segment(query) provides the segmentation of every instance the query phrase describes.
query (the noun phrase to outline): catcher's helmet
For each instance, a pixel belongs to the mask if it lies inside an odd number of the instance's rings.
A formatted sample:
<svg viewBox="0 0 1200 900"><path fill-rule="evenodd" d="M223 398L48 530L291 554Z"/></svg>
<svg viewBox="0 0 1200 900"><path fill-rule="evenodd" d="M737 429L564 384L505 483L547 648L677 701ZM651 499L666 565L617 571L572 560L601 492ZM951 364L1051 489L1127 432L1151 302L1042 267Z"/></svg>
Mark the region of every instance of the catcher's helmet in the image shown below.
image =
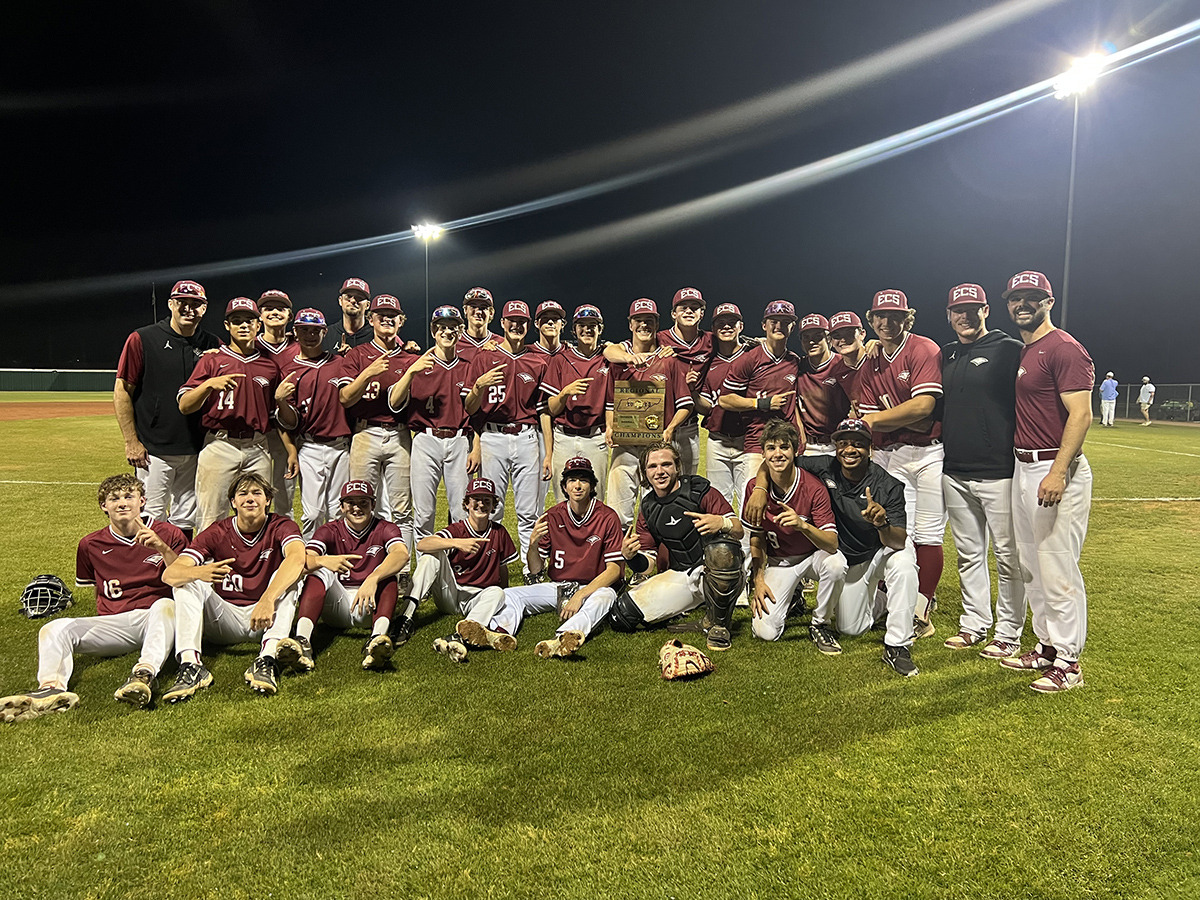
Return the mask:
<svg viewBox="0 0 1200 900"><path fill-rule="evenodd" d="M38 576L27 585L21 596L21 612L28 618L42 618L62 611L73 604L72 593L61 579L51 573Z"/></svg>

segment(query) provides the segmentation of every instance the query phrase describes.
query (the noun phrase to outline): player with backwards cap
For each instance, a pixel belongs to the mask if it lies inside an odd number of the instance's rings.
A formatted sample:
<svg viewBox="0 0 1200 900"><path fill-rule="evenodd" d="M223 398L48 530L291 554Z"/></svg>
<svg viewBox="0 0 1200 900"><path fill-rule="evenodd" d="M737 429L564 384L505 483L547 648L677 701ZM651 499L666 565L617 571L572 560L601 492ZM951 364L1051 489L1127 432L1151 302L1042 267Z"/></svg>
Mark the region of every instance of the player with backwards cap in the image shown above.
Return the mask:
<svg viewBox="0 0 1200 900"><path fill-rule="evenodd" d="M527 562L532 573L548 572L548 582L505 589L504 606L487 627L470 620L459 623L458 632L468 644L490 646L502 640L501 635L515 636L526 616L557 610L561 621L554 638L539 642L534 651L542 659L572 655L601 624L616 599L616 589L623 576L622 533L616 513L596 498L597 478L589 460L579 456L566 462L560 486L567 499L549 509L535 524Z"/></svg>

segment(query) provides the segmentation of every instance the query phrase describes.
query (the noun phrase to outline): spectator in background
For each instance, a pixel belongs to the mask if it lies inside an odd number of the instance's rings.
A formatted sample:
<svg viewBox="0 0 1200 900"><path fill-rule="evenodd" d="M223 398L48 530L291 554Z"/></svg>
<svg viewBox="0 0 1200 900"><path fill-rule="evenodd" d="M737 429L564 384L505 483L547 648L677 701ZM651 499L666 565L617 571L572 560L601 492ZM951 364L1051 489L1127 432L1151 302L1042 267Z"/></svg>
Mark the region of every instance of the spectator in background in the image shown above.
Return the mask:
<svg viewBox="0 0 1200 900"><path fill-rule="evenodd" d="M1142 385L1139 393L1138 400L1142 415L1144 420L1142 426L1149 426L1151 423L1149 411L1154 399L1156 389L1148 376L1144 376L1142 380Z"/></svg>
<svg viewBox="0 0 1200 900"><path fill-rule="evenodd" d="M1099 388L1101 400L1101 423L1103 427L1112 427L1114 421L1116 402L1118 394L1118 384L1114 377L1114 373L1109 371Z"/></svg>

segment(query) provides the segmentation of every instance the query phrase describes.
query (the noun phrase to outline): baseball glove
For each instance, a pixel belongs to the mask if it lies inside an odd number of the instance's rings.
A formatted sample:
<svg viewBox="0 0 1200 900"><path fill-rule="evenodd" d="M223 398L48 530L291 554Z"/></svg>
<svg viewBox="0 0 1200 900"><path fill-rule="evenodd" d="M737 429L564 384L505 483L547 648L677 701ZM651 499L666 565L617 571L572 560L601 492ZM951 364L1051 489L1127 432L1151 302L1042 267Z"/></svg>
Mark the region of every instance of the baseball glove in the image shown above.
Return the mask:
<svg viewBox="0 0 1200 900"><path fill-rule="evenodd" d="M659 651L659 659L662 676L664 680L676 680L698 678L715 670L713 662L707 655L691 645L683 644L677 639L666 642Z"/></svg>
<svg viewBox="0 0 1200 900"><path fill-rule="evenodd" d="M53 574L44 574L38 576L25 587L20 599L21 613L31 619L46 617L62 611L73 604L73 595L64 582Z"/></svg>

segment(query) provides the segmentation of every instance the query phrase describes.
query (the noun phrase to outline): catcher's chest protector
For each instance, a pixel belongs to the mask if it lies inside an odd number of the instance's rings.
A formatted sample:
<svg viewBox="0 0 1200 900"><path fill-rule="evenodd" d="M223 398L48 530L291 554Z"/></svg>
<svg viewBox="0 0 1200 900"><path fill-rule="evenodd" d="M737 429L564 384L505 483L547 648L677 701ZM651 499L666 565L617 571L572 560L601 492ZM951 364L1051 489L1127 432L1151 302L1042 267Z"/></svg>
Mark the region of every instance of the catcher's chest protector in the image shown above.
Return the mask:
<svg viewBox="0 0 1200 900"><path fill-rule="evenodd" d="M701 476L682 476L676 491L664 498L659 498L652 490L642 499L641 509L651 535L668 550L671 570L686 571L701 563L704 558L704 543L702 535L696 530L693 519L684 513L691 512L702 512L701 501L710 488L710 482Z"/></svg>

